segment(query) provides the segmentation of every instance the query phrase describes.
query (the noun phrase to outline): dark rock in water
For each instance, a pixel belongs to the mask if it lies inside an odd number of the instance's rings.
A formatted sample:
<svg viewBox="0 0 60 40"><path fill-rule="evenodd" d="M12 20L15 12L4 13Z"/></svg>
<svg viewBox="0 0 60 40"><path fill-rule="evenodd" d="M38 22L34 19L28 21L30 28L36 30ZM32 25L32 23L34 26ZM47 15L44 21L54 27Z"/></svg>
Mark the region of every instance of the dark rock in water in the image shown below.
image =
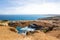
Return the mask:
<svg viewBox="0 0 60 40"><path fill-rule="evenodd" d="M27 27L32 28L36 30L42 30L44 27L36 25L37 24L32 24Z"/></svg>
<svg viewBox="0 0 60 40"><path fill-rule="evenodd" d="M34 24L32 24L27 27L32 28L34 28L32 29L43 31L45 33L51 31L52 31L55 26L49 27L45 27Z"/></svg>

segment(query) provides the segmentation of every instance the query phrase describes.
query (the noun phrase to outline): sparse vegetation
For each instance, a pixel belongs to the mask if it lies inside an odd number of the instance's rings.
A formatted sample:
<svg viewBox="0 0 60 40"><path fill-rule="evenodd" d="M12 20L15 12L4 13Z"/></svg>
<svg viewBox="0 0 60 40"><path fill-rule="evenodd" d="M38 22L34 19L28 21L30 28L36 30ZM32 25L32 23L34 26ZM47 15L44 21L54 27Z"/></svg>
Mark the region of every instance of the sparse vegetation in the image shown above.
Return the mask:
<svg viewBox="0 0 60 40"><path fill-rule="evenodd" d="M6 22L8 22L8 20L1 20L1 23Z"/></svg>

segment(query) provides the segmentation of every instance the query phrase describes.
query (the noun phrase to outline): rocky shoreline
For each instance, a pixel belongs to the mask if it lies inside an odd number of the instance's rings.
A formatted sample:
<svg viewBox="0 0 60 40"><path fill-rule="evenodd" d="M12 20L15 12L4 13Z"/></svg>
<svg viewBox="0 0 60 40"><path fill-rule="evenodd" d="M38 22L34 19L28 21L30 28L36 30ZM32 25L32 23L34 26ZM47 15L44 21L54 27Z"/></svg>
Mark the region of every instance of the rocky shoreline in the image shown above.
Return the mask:
<svg viewBox="0 0 60 40"><path fill-rule="evenodd" d="M58 20L52 20L54 19L50 20L44 20L40 19L42 20L27 20L13 21L8 21L10 20L6 21L6 20L2 22L1 20L0 23L0 39L2 40L6 40L4 39L9 40L7 39L12 40L16 40L14 39L23 40L60 40L60 20L56 21ZM31 24L36 24L37 26L35 27L40 26L38 27L42 26L44 29L45 27L45 29L41 31L42 30L38 30L34 32L32 33L34 34L28 33L28 35L24 35L18 34L16 29L14 28L17 26L21 26L23 28L30 25ZM10 23L10 24L9 25L9 23Z"/></svg>
<svg viewBox="0 0 60 40"><path fill-rule="evenodd" d="M15 40L15 38L18 38L18 40L22 40L23 39L23 40L28 40L29 39L29 40L37 40L38 39L38 40L60 40L60 20L59 21L56 21L56 20L39 20L39 21L14 21L15 24L13 24L13 26L9 26L9 25L3 25L2 26L0 25L0 34L1 36L0 37L2 37L2 38L0 38L0 39L5 39L8 40L9 39L9 40ZM45 33L43 31L40 31L38 30L38 32L34 32L34 34L31 34L29 33L28 35L24 36L23 37L20 34L17 34L17 30L15 28L18 25L24 27L30 25L30 24L35 24L39 26L45 27L45 28L49 28L48 31ZM10 20L9 22L3 22L4 24L12 23ZM49 27L53 28L52 30L49 31L50 28ZM18 38L18 36L20 37ZM3 30L3 32L2 31ZM4 31L4 30L6 30ZM5 34L7 34L5 35ZM13 34L15 34L13 35ZM17 36L17 35L19 35ZM11 37L11 36L13 36ZM54 28L53 27L54 27ZM44 31L45 31L45 30ZM42 36L43 35L43 36ZM47 35L47 36L46 35ZM6 38L7 37L7 38ZM21 38L22 37L22 38Z"/></svg>

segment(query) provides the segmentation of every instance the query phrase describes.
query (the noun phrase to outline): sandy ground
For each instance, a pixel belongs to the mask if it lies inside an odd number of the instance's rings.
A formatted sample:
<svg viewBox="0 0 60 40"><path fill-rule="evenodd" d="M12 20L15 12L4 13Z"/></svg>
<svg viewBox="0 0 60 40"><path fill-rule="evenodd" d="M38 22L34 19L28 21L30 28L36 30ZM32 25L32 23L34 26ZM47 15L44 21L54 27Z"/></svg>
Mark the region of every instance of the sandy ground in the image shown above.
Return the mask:
<svg viewBox="0 0 60 40"><path fill-rule="evenodd" d="M0 40L60 40L52 36L49 36L45 34L42 32L35 33L31 35L25 36L27 35L22 35L15 32L12 32L9 28L11 27L7 26L0 26Z"/></svg>

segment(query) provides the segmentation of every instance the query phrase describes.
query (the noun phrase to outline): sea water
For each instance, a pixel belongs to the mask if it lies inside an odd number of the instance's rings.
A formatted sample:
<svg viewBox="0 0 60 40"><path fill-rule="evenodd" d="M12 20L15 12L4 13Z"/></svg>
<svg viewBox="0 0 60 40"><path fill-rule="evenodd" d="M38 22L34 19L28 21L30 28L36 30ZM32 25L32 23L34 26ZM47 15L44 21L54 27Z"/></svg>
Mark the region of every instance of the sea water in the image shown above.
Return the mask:
<svg viewBox="0 0 60 40"><path fill-rule="evenodd" d="M43 18L47 16L35 15L0 15L0 20L37 20L39 18Z"/></svg>

